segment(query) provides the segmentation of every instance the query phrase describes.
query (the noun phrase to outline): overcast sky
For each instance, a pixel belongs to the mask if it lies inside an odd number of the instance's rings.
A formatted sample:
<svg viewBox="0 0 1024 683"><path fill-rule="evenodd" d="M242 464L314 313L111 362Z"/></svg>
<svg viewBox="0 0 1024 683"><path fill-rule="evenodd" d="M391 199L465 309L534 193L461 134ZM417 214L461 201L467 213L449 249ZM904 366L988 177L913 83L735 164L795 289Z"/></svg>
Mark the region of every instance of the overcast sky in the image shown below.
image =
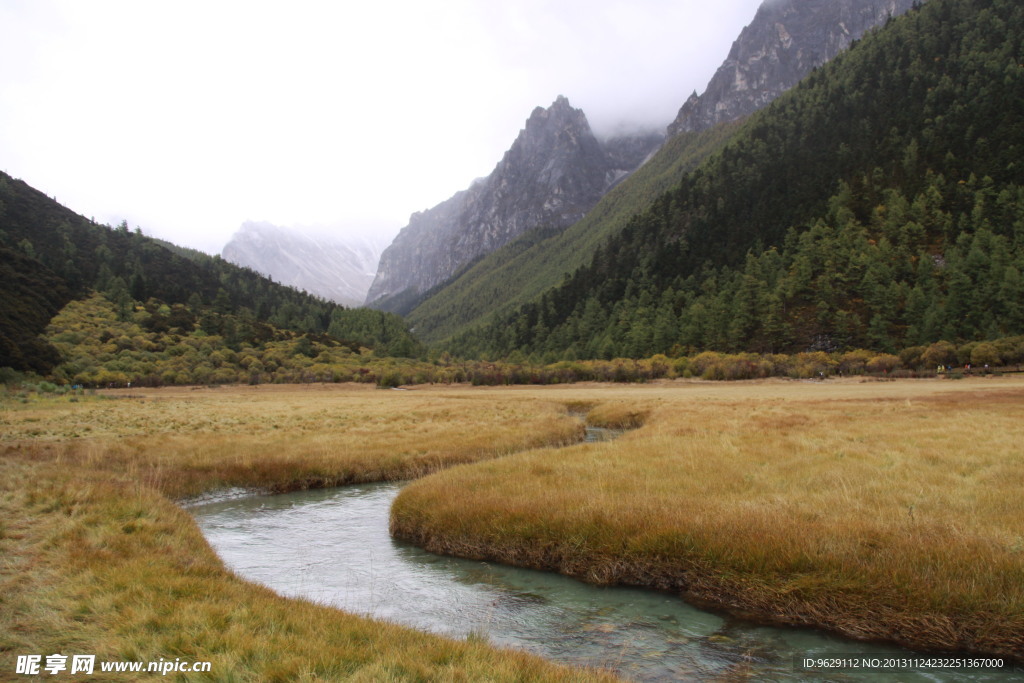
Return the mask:
<svg viewBox="0 0 1024 683"><path fill-rule="evenodd" d="M665 128L692 90L702 91L741 29L751 21L761 0L494 0L276 1L0 0L0 167L81 214L112 225L124 220L146 233L216 254L244 220L397 233L412 212L429 208L491 172L536 106L549 106L560 93L584 112L599 135L625 123Z"/></svg>

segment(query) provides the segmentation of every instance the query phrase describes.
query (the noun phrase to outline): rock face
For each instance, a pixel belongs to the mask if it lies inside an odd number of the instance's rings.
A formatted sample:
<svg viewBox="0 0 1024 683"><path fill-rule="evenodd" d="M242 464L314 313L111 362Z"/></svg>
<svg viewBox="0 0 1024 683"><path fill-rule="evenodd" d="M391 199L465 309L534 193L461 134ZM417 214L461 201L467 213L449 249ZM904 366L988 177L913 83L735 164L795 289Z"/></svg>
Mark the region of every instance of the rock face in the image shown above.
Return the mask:
<svg viewBox="0 0 1024 683"><path fill-rule="evenodd" d="M728 57L713 77L702 95L692 94L668 129L669 137L682 132L704 130L718 123L739 119L765 106L783 92L795 85L812 70L828 61L869 30L910 9L916 0L765 0L752 21L733 44Z"/></svg>
<svg viewBox="0 0 1024 683"><path fill-rule="evenodd" d="M475 259L501 247L533 228L564 229L581 218L612 185L640 165L660 144L664 136L653 134L603 141L596 139L582 110L573 109L566 98L560 95L548 109L536 107L510 149L488 177L476 181L467 189L432 208L413 215L391 245L384 252L366 301L369 306L404 313L420 294L445 281Z"/></svg>
<svg viewBox="0 0 1024 683"><path fill-rule="evenodd" d="M366 236L339 236L319 235L262 222L247 222L242 225L223 249L221 256L231 263L248 267L279 282L354 308L361 305L373 280L377 263L386 241Z"/></svg>

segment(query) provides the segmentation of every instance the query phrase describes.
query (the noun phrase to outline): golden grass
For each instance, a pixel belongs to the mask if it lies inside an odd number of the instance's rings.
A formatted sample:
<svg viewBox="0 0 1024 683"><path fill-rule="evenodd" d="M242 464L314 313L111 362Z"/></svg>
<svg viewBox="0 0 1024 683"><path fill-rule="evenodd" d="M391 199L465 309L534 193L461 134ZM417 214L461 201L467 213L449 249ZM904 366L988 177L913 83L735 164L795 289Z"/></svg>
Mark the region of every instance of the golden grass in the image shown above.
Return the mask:
<svg viewBox="0 0 1024 683"><path fill-rule="evenodd" d="M519 653L497 651L478 641L456 642L280 597L226 573L189 517L171 500L233 485L280 490L419 475L468 462L413 483L399 497L393 520L396 530L434 549L552 569L600 582L626 582L662 587L762 619L816 624L858 637L887 639L925 647L951 647L1022 657L1024 625L1024 460L1024 380L988 381L665 383L492 388L442 387L386 392L352 385L104 392L103 396L0 404L0 679L11 676L16 654L93 653L108 659L210 659L216 680L592 680L602 674L563 669ZM580 428L565 410L588 410L593 422L609 426L644 425L611 443L520 451L572 442Z"/></svg>
<svg viewBox="0 0 1024 683"><path fill-rule="evenodd" d="M439 473L413 483L401 492L392 510L392 531L432 550L559 571L596 582L641 584L675 590L692 600L773 621L821 626L856 638L890 640L921 648L965 650L1024 658L1024 381L1015 379L961 381L692 384L668 383L650 387L589 388L588 400L602 420L630 414L645 415L644 426L614 442L539 450ZM546 398L581 402L581 387L544 391Z"/></svg>
<svg viewBox="0 0 1024 683"><path fill-rule="evenodd" d="M232 485L285 489L362 480L410 477L446 466L573 439L580 428L556 401L442 392L382 392L353 387L293 388L152 391L80 399L2 405L0 461L0 679L14 678L14 660L18 654L97 654L99 660L150 661L162 658L212 662L214 680L263 681L322 680L612 680L601 672L566 669L522 653L495 649L477 639L454 641L278 595L240 580L226 571L193 522L171 499ZM107 680L132 680L132 674L117 673Z"/></svg>
<svg viewBox="0 0 1024 683"><path fill-rule="evenodd" d="M583 426L568 417L562 404L536 400L524 401L495 397L466 398L446 391L383 391L357 385L315 385L311 387L200 389L168 389L108 392L73 403L63 399L7 408L0 416L4 440L19 449L30 447L68 464L126 474L176 499L227 486L256 487L279 491L359 482L409 479L445 467L540 446L578 441Z"/></svg>

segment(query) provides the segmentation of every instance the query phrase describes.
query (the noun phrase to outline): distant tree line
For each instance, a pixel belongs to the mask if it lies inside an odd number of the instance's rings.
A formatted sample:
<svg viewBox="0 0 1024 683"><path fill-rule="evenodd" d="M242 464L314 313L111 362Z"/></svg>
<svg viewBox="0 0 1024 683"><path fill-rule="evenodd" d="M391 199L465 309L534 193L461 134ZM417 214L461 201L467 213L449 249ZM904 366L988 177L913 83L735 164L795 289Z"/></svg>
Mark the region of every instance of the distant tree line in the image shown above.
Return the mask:
<svg viewBox="0 0 1024 683"><path fill-rule="evenodd" d="M46 338L59 352L61 359L47 378L55 385L91 388L204 384L325 383L348 382L372 383L382 387L436 383L469 383L478 385L555 384L585 381L632 382L691 377L715 380L757 379L775 377L824 379L836 376L961 376L966 373L1019 371L1024 359L1024 336L956 345L946 342L908 348L896 354L864 350L828 353L821 351L792 354L721 353L709 351L673 357L658 354L648 358L546 362L538 356L526 357L517 352L500 361L460 360L443 353L417 359L384 354L355 343L341 343L330 335L300 334L250 320L197 316L184 304L136 303L126 320L111 299L99 294L68 304L48 326ZM213 329L230 321L233 338ZM248 324L251 334L243 340L238 332Z"/></svg>

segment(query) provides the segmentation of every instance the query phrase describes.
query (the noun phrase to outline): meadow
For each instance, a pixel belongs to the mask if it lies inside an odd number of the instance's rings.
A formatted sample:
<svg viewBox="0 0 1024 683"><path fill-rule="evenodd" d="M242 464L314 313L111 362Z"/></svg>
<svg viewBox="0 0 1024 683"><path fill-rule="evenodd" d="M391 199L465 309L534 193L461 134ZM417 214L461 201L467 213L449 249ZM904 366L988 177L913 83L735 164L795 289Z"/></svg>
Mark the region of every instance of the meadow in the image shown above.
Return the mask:
<svg viewBox="0 0 1024 683"><path fill-rule="evenodd" d="M282 596L234 577L211 550L190 516L174 500L233 487L286 490L353 482L414 477L450 465L578 439L581 427L559 404L544 400L526 401L375 390L364 386L300 387L127 391L57 398L7 396L0 417L0 680L16 680L15 659L21 654L97 654L97 661L211 661L211 674L190 674L196 680L251 681L338 680L507 680L576 681L613 678L600 672L566 669L526 654L493 648L481 639L455 641ZM132 680L133 674L98 674L92 680Z"/></svg>
<svg viewBox="0 0 1024 683"><path fill-rule="evenodd" d="M670 383L658 386L591 389L588 420L593 423L636 428L612 442L535 450L508 458L440 472L406 486L392 508L392 533L433 551L556 571L601 584L635 584L671 590L692 601L763 621L817 626L858 639L888 641L934 651L972 651L1024 659L1024 383L1019 378L957 380L723 383ZM543 394L572 403L586 390L572 388Z"/></svg>
<svg viewBox="0 0 1024 683"><path fill-rule="evenodd" d="M814 624L856 637L1024 657L1024 463L1024 379L1005 377L960 380L706 382L677 380L634 385L584 384L538 387L419 386L407 391L347 385L137 389L54 396L6 394L0 407L0 677L12 677L16 654L93 653L110 660L209 659L214 680L612 680L602 672L565 669L522 653L494 649L480 638L453 641L280 596L234 577L211 551L190 516L175 502L232 487L281 491L365 481L416 479L400 495L392 512L393 531L433 550L559 571L598 583L633 583L676 591L688 599L766 621ZM594 425L631 428L616 441L582 445L580 414Z"/></svg>

